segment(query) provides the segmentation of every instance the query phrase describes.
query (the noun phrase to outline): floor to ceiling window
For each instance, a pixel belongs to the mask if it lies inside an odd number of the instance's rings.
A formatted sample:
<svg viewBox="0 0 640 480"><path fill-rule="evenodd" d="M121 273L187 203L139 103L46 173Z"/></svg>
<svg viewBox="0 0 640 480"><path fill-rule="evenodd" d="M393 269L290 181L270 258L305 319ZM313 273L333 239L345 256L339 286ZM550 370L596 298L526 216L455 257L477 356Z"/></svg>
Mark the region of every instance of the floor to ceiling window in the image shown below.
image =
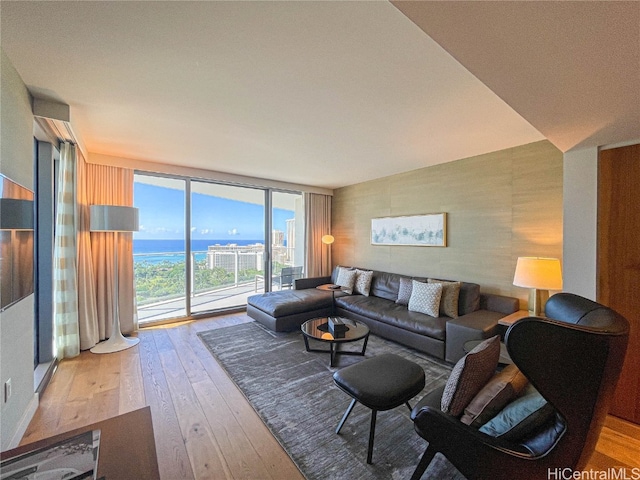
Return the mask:
<svg viewBox="0 0 640 480"><path fill-rule="evenodd" d="M36 232L35 243L35 292L34 361L35 371L34 378L36 387L40 388L40 381L48 376L54 363L56 355L54 344L54 327L53 323L54 311L53 284L53 257L56 197L57 197L57 166L59 158L59 152L56 146L48 142L37 140L34 145L35 167Z"/></svg>
<svg viewBox="0 0 640 480"><path fill-rule="evenodd" d="M274 289L292 288L293 280L302 276L302 266L304 262L304 216L303 197L301 193L276 191L264 188L223 184L187 178L165 177L156 175L137 173L134 178L134 204L140 211L140 231L134 233L133 247L136 295L139 321L142 324L181 318L244 306L249 295Z"/></svg>
<svg viewBox="0 0 640 480"><path fill-rule="evenodd" d="M133 234L134 272L138 318L140 323L187 316L186 295L185 297L187 275L185 203L186 180L180 179L135 174L134 179L134 206L139 209L139 231Z"/></svg>

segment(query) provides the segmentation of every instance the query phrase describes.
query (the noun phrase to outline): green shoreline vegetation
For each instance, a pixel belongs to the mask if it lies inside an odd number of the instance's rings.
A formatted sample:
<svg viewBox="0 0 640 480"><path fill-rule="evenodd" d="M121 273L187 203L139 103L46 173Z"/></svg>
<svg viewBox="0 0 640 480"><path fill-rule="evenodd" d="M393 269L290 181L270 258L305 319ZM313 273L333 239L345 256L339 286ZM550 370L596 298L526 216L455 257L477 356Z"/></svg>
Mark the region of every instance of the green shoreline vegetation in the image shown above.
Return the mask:
<svg viewBox="0 0 640 480"><path fill-rule="evenodd" d="M185 261L177 262L165 260L161 262L134 262L134 274L136 293L136 299L138 306L184 297L186 286L186 279L185 275L186 267ZM205 259L194 263L194 293L201 293L226 287L232 287L235 283L234 273L221 267L207 268ZM239 271L238 282L243 283L251 281L255 281L256 275L263 275L263 270L248 269ZM279 274L283 265L276 263L274 267L274 274Z"/></svg>

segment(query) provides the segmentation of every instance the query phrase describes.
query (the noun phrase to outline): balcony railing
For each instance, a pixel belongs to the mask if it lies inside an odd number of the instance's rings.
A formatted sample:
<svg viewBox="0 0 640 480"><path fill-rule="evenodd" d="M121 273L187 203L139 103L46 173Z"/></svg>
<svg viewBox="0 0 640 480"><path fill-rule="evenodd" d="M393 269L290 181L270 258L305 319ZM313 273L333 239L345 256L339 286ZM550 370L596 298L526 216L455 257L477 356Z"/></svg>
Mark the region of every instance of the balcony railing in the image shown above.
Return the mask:
<svg viewBox="0 0 640 480"><path fill-rule="evenodd" d="M263 270L245 268L252 263L241 257L247 252L241 247L235 250L225 249L223 258L212 259L211 251L194 251L190 253L191 271L191 287L189 295L192 313L198 313L231 307L245 305L247 297L256 293L258 284L264 289L263 283L256 280L263 278ZM186 316L186 275L185 252L161 252L155 253L133 254L138 320L142 323ZM263 261L261 256L253 265ZM218 249L216 253L220 253L222 249ZM277 271L284 265L279 265Z"/></svg>

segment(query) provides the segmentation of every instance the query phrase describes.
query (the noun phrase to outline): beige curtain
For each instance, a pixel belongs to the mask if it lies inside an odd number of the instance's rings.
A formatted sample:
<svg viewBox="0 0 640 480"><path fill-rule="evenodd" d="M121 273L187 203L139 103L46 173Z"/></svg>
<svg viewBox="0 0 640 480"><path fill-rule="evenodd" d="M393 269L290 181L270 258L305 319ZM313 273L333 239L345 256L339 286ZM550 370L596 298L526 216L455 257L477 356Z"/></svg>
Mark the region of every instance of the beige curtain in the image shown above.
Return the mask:
<svg viewBox="0 0 640 480"><path fill-rule="evenodd" d="M132 232L122 232L118 233L118 278L119 292L114 292L114 257L115 245L113 232L91 232L91 254L93 265L97 320L98 339L103 340L110 337L113 315L113 297L117 295L119 309L121 329L124 334L133 332L137 327L135 312L132 246ZM86 164L85 184L86 188L86 205L110 205L133 206L133 170L101 165Z"/></svg>
<svg viewBox="0 0 640 480"><path fill-rule="evenodd" d="M69 357L77 356L80 350L79 333L76 258L76 149L75 145L63 142L60 146L60 157L58 177L58 192L56 200L56 211L53 264L54 328L54 338L56 355L59 360Z"/></svg>
<svg viewBox="0 0 640 480"><path fill-rule="evenodd" d="M331 246L323 244L321 240L322 236L331 233L331 196L318 194L305 193L305 224L306 252L305 271L307 277L327 276L331 274L332 267L331 256Z"/></svg>
<svg viewBox="0 0 640 480"><path fill-rule="evenodd" d="M90 193L88 189L87 174L87 164L79 150L76 173L77 177L77 196L78 230L77 238L78 246L78 302L79 316L80 350L86 350L92 348L100 341L97 310L95 279L92 260L91 241L89 229L90 223L89 213L90 201Z"/></svg>

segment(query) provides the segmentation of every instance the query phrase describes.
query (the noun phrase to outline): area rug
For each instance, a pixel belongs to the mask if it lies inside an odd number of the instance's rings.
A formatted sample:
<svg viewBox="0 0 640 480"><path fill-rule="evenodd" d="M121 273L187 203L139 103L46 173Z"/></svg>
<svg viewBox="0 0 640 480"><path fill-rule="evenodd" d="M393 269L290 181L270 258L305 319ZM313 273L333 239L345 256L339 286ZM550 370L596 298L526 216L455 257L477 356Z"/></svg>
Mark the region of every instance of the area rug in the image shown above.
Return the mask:
<svg viewBox="0 0 640 480"><path fill-rule="evenodd" d="M360 404L356 406L338 436L335 430L351 399L334 385L332 375L335 370L362 360L362 356L338 355L336 367L329 367L329 354L306 352L301 332L275 333L254 322L199 333L201 339L234 381L307 479L311 480L368 478L373 479L405 479L410 477L426 447L426 443L414 430L409 410L404 406L388 411L378 412L372 465L366 464L366 457L371 411ZM417 363L425 370L426 384L424 391L410 402L412 406L427 392L445 383L451 370L449 366L425 355L371 334L364 359L386 353L394 353ZM361 342L342 346L346 349L360 350Z"/></svg>

